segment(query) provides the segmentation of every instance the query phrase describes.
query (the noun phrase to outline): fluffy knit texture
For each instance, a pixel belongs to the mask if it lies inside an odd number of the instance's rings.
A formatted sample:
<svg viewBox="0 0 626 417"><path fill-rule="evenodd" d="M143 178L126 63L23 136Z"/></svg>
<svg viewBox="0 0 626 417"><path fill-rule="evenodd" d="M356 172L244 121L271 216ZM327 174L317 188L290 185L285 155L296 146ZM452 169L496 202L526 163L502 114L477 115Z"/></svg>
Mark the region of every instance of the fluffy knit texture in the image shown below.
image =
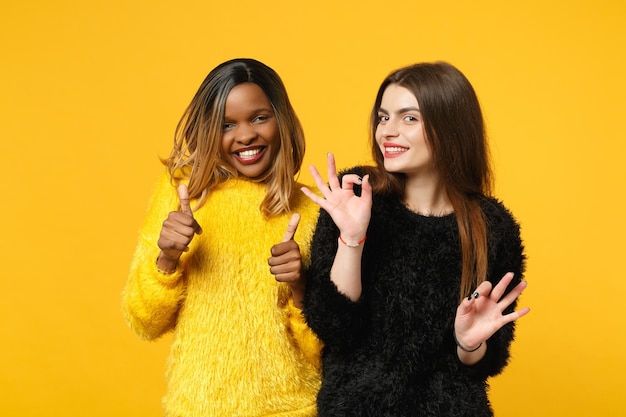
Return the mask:
<svg viewBox="0 0 626 417"><path fill-rule="evenodd" d="M337 291L329 276L338 243L338 231L329 215L322 209L312 244L312 266L309 272L304 312L309 324L324 344L322 364L322 385L318 398L318 412L320 416L423 417L487 417L493 414L487 395L487 378L501 372L509 360L509 346L514 336L514 324L505 325L488 340L486 356L474 366L464 366L458 359L452 330L458 304L461 272L461 253L455 214L439 217L423 216L410 211L398 199L374 195L371 221L367 233L362 260L362 297L355 303ZM522 279L525 262L519 226L509 211L497 199L483 198L480 203L487 219L489 261L488 280L495 283L508 271L515 272L515 278L508 291ZM357 168L349 171L364 175L364 170ZM514 304L506 312L514 310Z"/></svg>
<svg viewBox="0 0 626 417"><path fill-rule="evenodd" d="M226 416L315 416L315 397L319 387L319 341L305 323L301 311L292 304L288 285L276 281L267 264L271 247L282 239L291 215L287 214L267 220L258 209L266 191L263 185L241 180L231 180L210 194L207 202L193 214L204 231L192 240L189 252L183 254L176 272L169 275L158 272L155 261L160 251L157 244L162 224L170 211L178 209L178 196L165 174L156 186L145 223L142 229L123 296L123 313L130 327L143 339L153 340L170 331L175 331L166 372L168 387L163 402L165 417ZM302 214L295 238L300 247L305 267L310 263L310 241L318 214L318 207L298 191L292 201L293 212Z"/></svg>

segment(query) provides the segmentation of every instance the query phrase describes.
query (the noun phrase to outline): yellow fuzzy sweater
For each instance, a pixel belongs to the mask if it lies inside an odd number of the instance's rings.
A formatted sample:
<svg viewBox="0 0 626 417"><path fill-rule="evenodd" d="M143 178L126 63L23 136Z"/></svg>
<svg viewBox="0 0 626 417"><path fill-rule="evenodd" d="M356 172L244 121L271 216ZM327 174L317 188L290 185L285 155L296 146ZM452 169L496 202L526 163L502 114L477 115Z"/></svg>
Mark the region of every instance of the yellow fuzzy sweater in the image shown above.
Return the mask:
<svg viewBox="0 0 626 417"><path fill-rule="evenodd" d="M158 271L155 262L159 252L157 244L162 224L169 212L178 209L178 197L167 176L163 175L154 192L145 224L142 229L123 296L123 311L128 324L144 339L155 339L169 331L175 331L166 373L169 386L163 402L166 417L227 416L316 416L315 400L319 385L319 341L306 325L300 311L291 302L289 285L276 282L267 263L272 245L280 242L286 230L290 214L266 220L258 209L266 191L264 186L243 180L231 180L210 194L205 204L193 214L204 231L193 238L189 251L181 257L177 271L169 276ZM300 247L305 267L310 263L310 242L318 215L318 207L299 191L293 197L292 211L302 215L295 239Z"/></svg>

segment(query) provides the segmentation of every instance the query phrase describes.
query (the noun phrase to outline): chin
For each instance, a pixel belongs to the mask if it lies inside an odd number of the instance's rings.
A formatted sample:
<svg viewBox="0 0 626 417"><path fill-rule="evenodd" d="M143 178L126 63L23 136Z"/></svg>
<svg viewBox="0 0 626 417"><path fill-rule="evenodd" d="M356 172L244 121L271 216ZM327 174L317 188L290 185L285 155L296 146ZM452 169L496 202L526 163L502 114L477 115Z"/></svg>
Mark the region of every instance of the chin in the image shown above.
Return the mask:
<svg viewBox="0 0 626 417"><path fill-rule="evenodd" d="M393 163L391 163L385 162L384 165L385 170L391 173L399 173L399 171L397 167L395 167Z"/></svg>

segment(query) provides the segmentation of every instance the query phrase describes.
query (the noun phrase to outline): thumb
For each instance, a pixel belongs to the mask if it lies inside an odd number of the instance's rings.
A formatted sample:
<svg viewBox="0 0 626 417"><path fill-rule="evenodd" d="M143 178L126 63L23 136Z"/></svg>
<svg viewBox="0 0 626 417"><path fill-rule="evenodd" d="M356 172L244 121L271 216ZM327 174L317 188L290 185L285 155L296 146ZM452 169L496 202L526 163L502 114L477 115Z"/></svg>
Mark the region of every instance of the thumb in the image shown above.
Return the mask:
<svg viewBox="0 0 626 417"><path fill-rule="evenodd" d="M191 215L194 216L190 207L190 202L188 190L186 185L181 183L178 187L178 195L180 200L181 212L185 214Z"/></svg>
<svg viewBox="0 0 626 417"><path fill-rule="evenodd" d="M178 187L178 194L181 208L181 212L192 217L193 221L193 226L197 234L202 234L202 228L193 217L193 213L190 207L190 200L187 186L181 183Z"/></svg>
<svg viewBox="0 0 626 417"><path fill-rule="evenodd" d="M282 242L286 242L293 239L300 221L300 216L298 213L294 213L291 218L287 227L287 229L281 241Z"/></svg>

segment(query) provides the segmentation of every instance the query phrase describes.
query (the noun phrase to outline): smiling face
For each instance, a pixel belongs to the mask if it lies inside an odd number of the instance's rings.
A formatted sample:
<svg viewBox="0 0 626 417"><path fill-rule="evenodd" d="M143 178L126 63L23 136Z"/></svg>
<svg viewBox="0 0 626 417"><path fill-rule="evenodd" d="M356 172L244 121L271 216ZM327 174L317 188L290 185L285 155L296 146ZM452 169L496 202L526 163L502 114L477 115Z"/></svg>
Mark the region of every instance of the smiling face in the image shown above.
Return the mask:
<svg viewBox="0 0 626 417"><path fill-rule="evenodd" d="M270 168L280 149L280 139L276 117L269 99L260 87L253 83L244 83L236 86L231 90L226 100L224 112L225 116L221 147L223 159L242 175L251 178L259 177Z"/></svg>
<svg viewBox="0 0 626 417"><path fill-rule="evenodd" d="M432 153L427 141L418 101L411 91L397 84L390 84L384 91L378 113L378 122L375 134L376 141L384 157L384 167L388 172L397 173L403 173L408 176L428 174L434 173Z"/></svg>

